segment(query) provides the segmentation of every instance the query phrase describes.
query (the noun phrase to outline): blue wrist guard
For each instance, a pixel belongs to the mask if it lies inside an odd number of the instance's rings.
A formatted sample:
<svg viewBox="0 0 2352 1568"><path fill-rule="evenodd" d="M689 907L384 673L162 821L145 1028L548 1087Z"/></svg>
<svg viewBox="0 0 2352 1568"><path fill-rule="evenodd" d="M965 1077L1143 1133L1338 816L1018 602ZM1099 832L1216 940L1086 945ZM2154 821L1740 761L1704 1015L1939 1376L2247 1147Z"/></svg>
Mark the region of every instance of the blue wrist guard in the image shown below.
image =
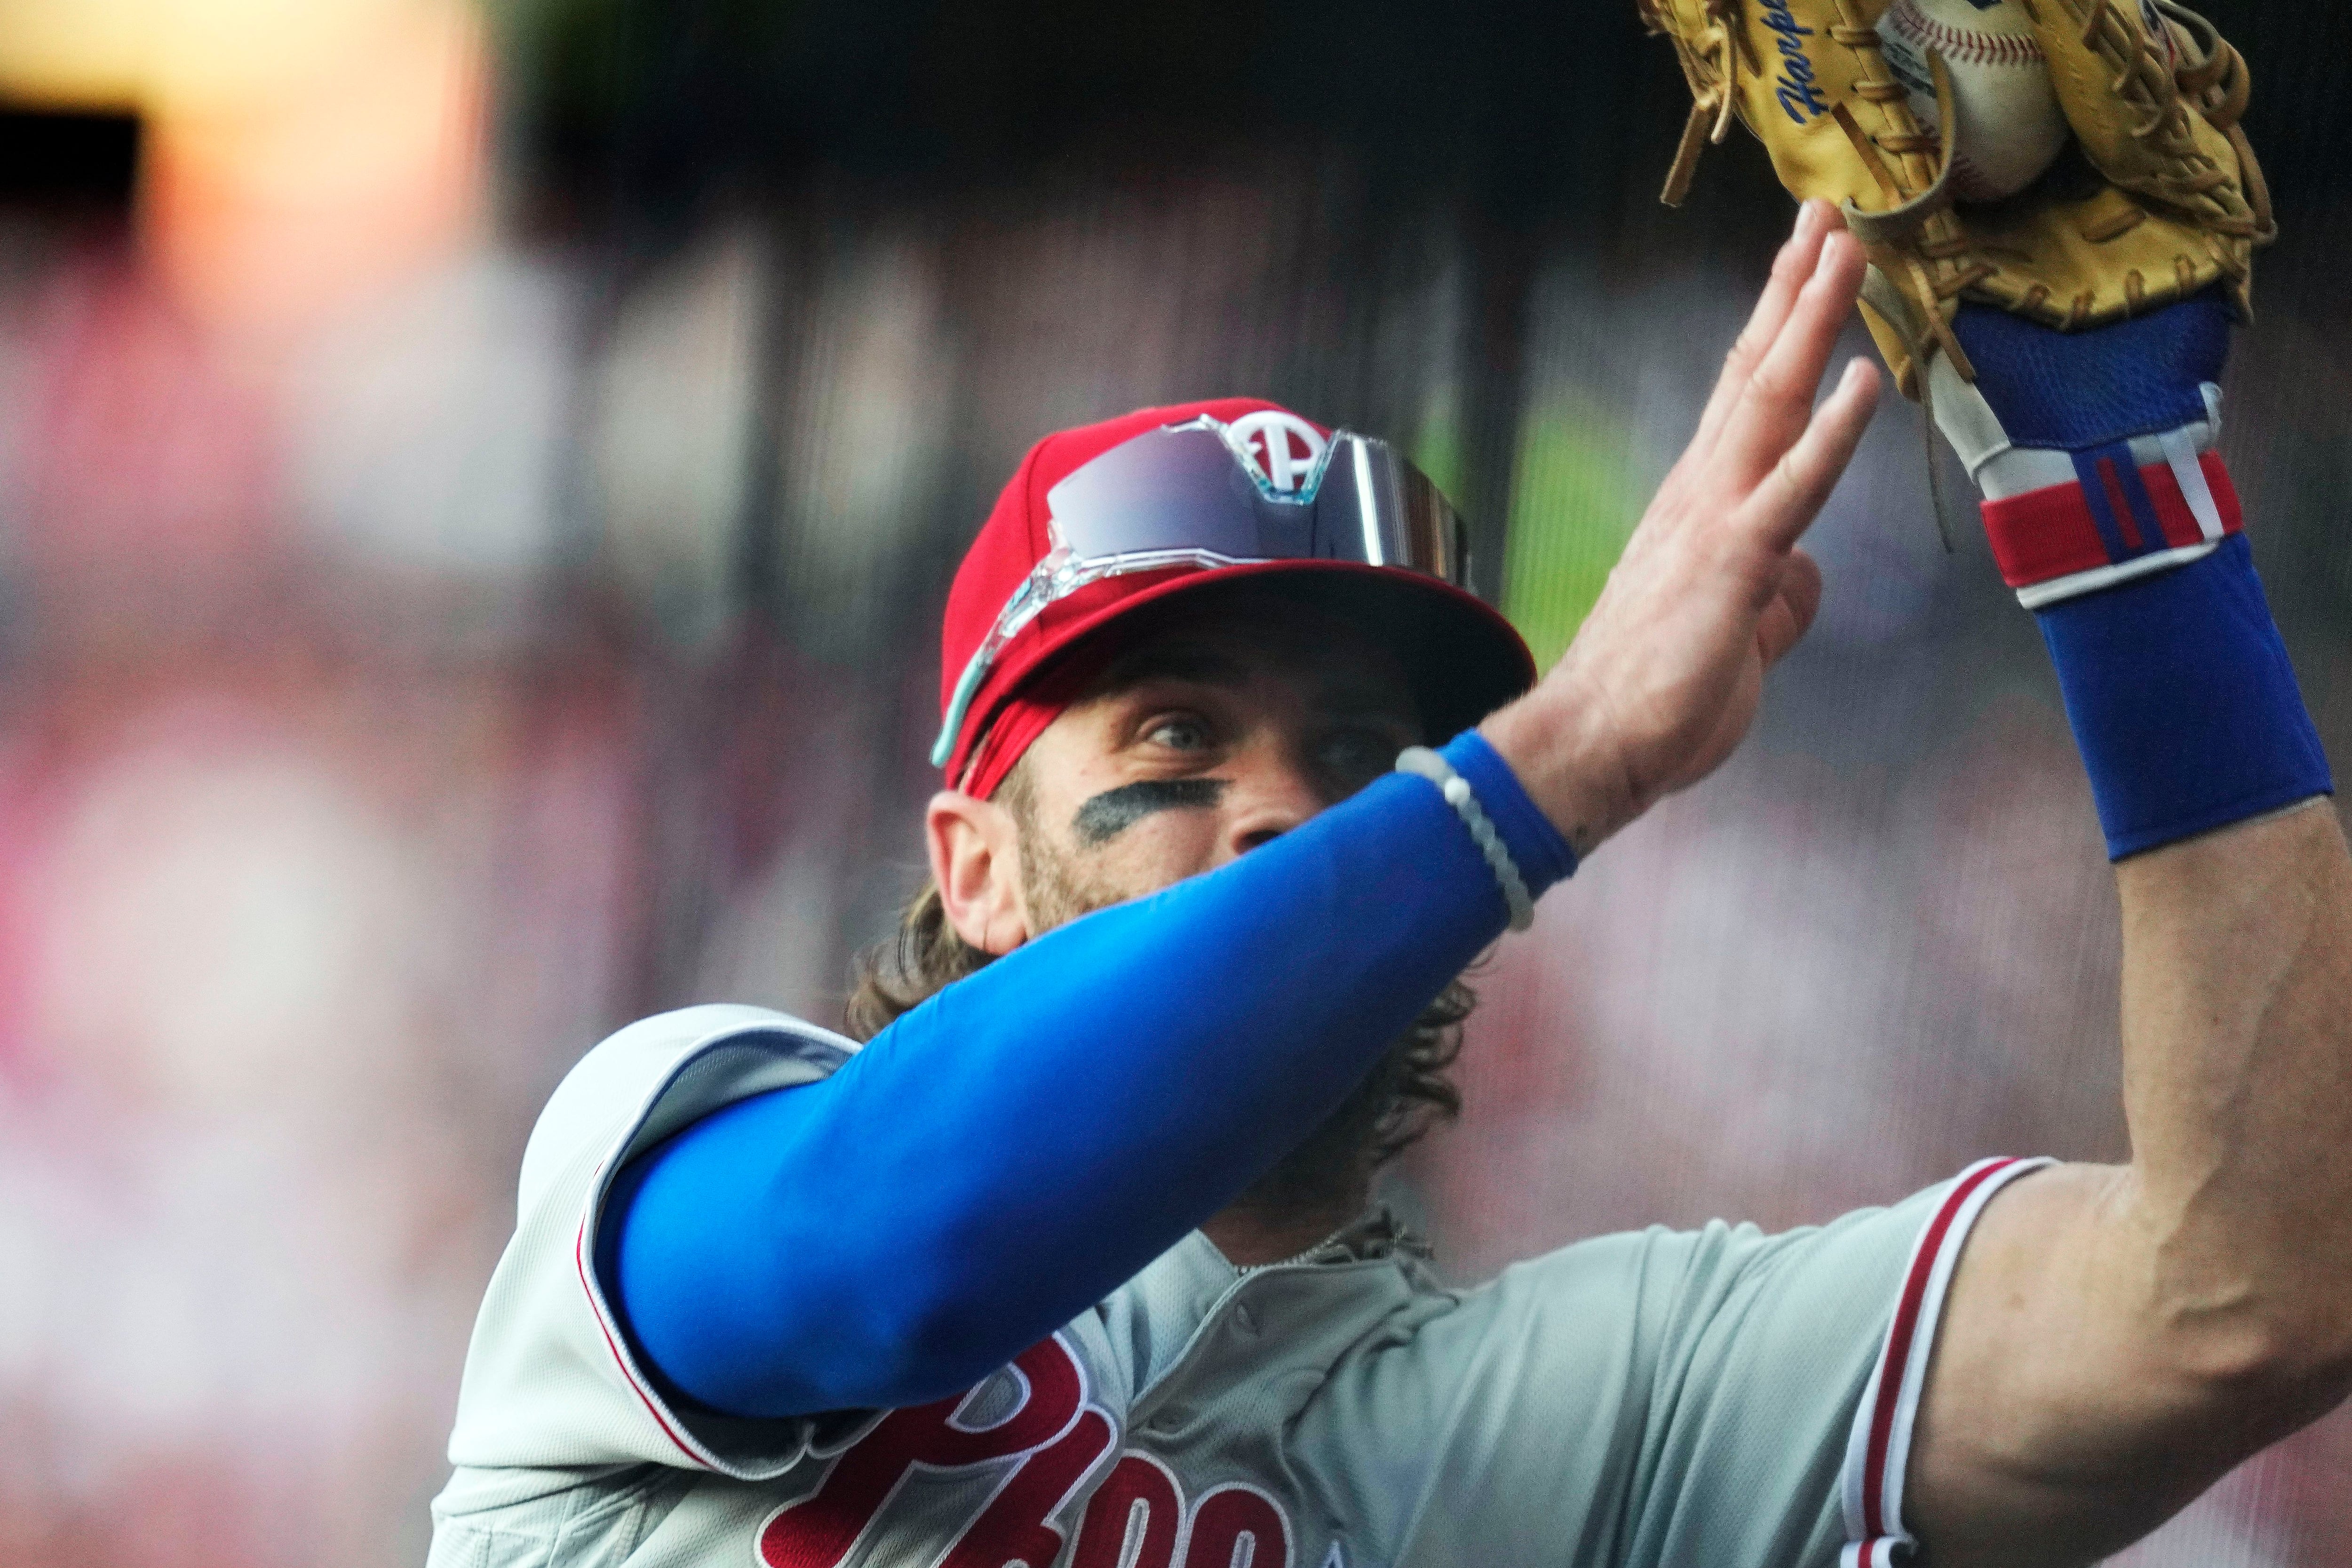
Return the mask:
<svg viewBox="0 0 2352 1568"><path fill-rule="evenodd" d="M1937 361L1937 420L1985 493L1986 525L2005 579L2037 615L2086 766L2111 857L2118 858L2333 791L2331 777L2242 535L2239 502L2218 452L2221 374L2231 326L2227 303L2211 291L2142 317L2084 333L2057 333L1990 307L1963 306L1954 330L1977 371L1971 386Z"/></svg>

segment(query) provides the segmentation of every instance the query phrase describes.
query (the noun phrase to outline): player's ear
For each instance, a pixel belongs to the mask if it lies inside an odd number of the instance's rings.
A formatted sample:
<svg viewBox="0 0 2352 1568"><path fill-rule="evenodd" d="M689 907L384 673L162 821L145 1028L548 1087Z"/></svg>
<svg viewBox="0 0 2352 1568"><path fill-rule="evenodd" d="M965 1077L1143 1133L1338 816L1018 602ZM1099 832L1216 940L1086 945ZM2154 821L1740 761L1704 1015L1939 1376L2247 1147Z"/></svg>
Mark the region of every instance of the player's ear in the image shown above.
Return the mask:
<svg viewBox="0 0 2352 1568"><path fill-rule="evenodd" d="M926 842L930 868L948 921L966 944L1000 956L1026 941L1031 934L1022 887L1018 831L1011 812L997 804L950 790L934 795L926 812Z"/></svg>

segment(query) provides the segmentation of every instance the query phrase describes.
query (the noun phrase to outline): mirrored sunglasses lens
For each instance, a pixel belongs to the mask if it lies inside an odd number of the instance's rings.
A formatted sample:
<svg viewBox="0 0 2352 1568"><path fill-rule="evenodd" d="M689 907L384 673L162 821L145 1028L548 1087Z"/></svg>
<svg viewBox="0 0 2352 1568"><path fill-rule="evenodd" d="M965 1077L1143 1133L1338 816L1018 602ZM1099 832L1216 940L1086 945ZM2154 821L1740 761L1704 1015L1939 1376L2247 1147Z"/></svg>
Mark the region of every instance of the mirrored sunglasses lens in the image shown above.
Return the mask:
<svg viewBox="0 0 2352 1568"><path fill-rule="evenodd" d="M1453 510L1432 482L1385 442L1341 431L1333 438L1311 500L1266 496L1218 430L1197 426L1148 432L1109 450L1075 470L1048 492L1055 534L1079 563L1133 562L1132 570L1163 552L1229 560L1326 559L1407 567L1460 583L1460 529Z"/></svg>
<svg viewBox="0 0 2352 1568"><path fill-rule="evenodd" d="M1400 463L1396 527L1401 563L1459 584L1466 580L1466 563L1462 559L1465 532L1455 511L1437 487L1415 468Z"/></svg>
<svg viewBox="0 0 2352 1568"><path fill-rule="evenodd" d="M1047 497L1055 531L1077 558L1087 560L1164 551L1203 551L1233 560L1255 559L1262 552L1254 487L1215 431L1195 428L1149 432L1096 458L1054 486Z"/></svg>
<svg viewBox="0 0 2352 1568"><path fill-rule="evenodd" d="M1455 577L1457 527L1453 510L1432 482L1384 441L1343 435L1336 443L1332 461L1318 500L1317 555L1406 567L1450 579Z"/></svg>

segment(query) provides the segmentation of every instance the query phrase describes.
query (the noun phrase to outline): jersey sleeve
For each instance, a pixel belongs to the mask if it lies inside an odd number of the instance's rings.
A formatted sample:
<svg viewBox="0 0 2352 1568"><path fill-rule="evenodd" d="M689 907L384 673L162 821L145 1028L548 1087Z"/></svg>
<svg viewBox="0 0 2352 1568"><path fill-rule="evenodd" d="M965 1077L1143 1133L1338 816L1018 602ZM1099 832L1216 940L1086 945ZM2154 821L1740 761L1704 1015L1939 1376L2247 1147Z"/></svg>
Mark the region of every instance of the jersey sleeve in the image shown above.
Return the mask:
<svg viewBox="0 0 2352 1568"><path fill-rule="evenodd" d="M1358 1392L1383 1420L1417 1420L1435 1435L1434 1453L1378 1484L1412 1500L1394 1526L1400 1560L1594 1563L1654 1568L1706 1563L1887 1568L1915 1544L1903 1527L1902 1488L1913 1422L1946 1289L1970 1225L1999 1187L2047 1161L1988 1161L1901 1204L1778 1236L1727 1225L1598 1238L1517 1266L1429 1323Z"/></svg>
<svg viewBox="0 0 2352 1568"><path fill-rule="evenodd" d="M707 1005L665 1014L631 1026L598 1045L564 1078L537 1122L522 1158L516 1230L488 1285L467 1353L448 1458L455 1466L487 1470L659 1464L764 1480L858 1431L872 1417L861 1413L785 1420L745 1419L685 1407L666 1397L629 1348L595 1268L594 1236L610 1180L628 1160L702 1117L740 1099L824 1079L858 1049L852 1041L782 1015L754 1007Z"/></svg>
<svg viewBox="0 0 2352 1568"><path fill-rule="evenodd" d="M1941 1189L1908 1256L1884 1341L1848 1429L1838 1491L1846 1540L1840 1557L1846 1568L1887 1568L1915 1550L1917 1544L1904 1524L1902 1504L1912 1435L1945 1299L1967 1237L1986 1204L2009 1182L2053 1163L2048 1159L1981 1161Z"/></svg>

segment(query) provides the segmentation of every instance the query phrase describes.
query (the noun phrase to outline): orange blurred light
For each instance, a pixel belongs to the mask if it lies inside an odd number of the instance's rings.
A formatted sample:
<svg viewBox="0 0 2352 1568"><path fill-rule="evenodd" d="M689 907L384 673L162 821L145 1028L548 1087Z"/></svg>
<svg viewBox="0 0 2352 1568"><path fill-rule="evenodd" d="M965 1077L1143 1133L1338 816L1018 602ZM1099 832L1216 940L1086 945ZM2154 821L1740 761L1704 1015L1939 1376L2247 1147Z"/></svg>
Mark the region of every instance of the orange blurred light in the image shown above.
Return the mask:
<svg viewBox="0 0 2352 1568"><path fill-rule="evenodd" d="M370 47L273 98L163 117L152 126L142 190L142 228L156 258L194 310L207 318L255 323L298 322L406 276L460 244L477 227L484 192L484 43L472 12L453 6L401 16Z"/></svg>
<svg viewBox="0 0 2352 1568"><path fill-rule="evenodd" d="M0 0L0 98L41 107L130 109L147 126L138 216L144 247L191 311L216 324L268 331L297 326L428 265L477 232L486 191L485 95L488 74L481 20L465 0Z"/></svg>

